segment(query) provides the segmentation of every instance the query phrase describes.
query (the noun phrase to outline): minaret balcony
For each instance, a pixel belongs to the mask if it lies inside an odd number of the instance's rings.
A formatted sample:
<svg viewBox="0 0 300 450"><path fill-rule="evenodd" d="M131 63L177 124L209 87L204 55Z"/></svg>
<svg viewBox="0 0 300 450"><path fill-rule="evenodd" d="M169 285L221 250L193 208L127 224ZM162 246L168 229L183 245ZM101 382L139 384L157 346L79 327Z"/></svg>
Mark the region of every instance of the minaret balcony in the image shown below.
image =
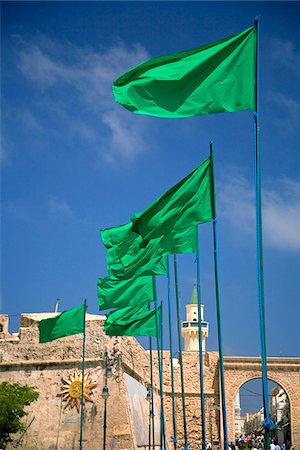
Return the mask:
<svg viewBox="0 0 300 450"><path fill-rule="evenodd" d="M182 321L182 334L188 334L192 333L193 334L198 332L198 321ZM204 321L202 321L202 334L205 336L209 335L208 334L208 322Z"/></svg>

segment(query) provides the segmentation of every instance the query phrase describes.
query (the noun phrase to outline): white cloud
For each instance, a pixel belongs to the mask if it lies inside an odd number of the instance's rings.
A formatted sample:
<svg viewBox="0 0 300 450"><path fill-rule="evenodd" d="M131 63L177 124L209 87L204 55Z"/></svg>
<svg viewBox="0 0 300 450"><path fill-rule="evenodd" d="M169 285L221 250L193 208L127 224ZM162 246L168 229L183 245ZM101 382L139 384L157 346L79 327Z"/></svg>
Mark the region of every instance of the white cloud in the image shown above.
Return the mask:
<svg viewBox="0 0 300 450"><path fill-rule="evenodd" d="M300 251L300 181L292 180L285 178L270 183L263 191L262 196L262 212L263 222L264 244L276 248L296 251ZM255 204L254 189L246 178L237 174L237 170L231 170L223 179L219 186L218 199L218 208L223 216L237 232L241 233L247 236L253 235L253 231L255 228Z"/></svg>
<svg viewBox="0 0 300 450"><path fill-rule="evenodd" d="M68 203L61 199L56 198L51 196L48 201L48 210L52 217L73 217L74 213L72 209L68 204Z"/></svg>
<svg viewBox="0 0 300 450"><path fill-rule="evenodd" d="M74 133L92 144L107 162L119 162L120 156L129 161L146 148L145 129L145 119L137 121L132 120L132 115L114 102L111 86L114 79L133 66L149 57L146 51L139 45L134 45L130 49L121 44L113 46L107 50L96 52L92 49L76 47L68 43L64 45L59 45L44 37L39 44L28 44L19 51L19 67L25 77L33 82L35 87L40 93L40 99L43 99L43 106L51 116L56 118L54 111L56 108L60 118L66 126L65 132Z"/></svg>

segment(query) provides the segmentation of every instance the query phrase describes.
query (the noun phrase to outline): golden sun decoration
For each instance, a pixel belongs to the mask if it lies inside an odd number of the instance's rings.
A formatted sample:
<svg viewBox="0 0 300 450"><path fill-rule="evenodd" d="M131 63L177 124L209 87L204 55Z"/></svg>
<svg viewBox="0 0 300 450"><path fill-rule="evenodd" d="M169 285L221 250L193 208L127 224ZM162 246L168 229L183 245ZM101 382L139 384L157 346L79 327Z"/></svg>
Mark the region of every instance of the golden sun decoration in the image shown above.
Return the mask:
<svg viewBox="0 0 300 450"><path fill-rule="evenodd" d="M69 375L69 378L62 379L63 383L62 389L63 389L62 393L63 399L66 403L65 408L69 406L73 407L76 406L78 413L81 405L82 389L82 374L76 370L73 375ZM89 373L84 375L83 389L84 399L92 402L93 401L91 397L93 393L92 389L96 386L96 383L91 383Z"/></svg>

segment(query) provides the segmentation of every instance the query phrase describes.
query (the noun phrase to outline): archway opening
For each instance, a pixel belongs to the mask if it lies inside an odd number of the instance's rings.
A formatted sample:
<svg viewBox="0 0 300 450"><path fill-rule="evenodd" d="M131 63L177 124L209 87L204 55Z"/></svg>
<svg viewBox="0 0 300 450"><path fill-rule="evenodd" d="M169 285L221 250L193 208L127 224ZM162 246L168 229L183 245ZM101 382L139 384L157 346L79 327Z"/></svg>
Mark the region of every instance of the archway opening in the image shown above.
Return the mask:
<svg viewBox="0 0 300 450"><path fill-rule="evenodd" d="M234 413L235 421L235 431L236 445L241 449L250 450L253 448L264 449L264 430L262 424L264 417L263 399L262 390L262 382L261 378L256 378L248 381L241 386L238 391L235 398L235 409ZM275 427L271 432L271 439L280 446L282 450L289 450L292 444L291 439L290 406L288 395L282 387L272 380L268 380L269 408L269 413L270 417L274 423Z"/></svg>

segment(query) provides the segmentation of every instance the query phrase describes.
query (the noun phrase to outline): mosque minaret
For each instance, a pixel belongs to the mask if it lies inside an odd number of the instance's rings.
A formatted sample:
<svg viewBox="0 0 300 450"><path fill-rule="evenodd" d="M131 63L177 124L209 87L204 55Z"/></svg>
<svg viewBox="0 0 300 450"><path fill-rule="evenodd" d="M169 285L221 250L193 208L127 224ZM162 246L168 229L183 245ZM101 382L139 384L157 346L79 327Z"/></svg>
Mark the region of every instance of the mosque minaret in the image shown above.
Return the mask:
<svg viewBox="0 0 300 450"><path fill-rule="evenodd" d="M192 295L190 301L186 306L186 320L181 323L182 335L184 339L184 351L199 351L199 341L198 337L199 333L198 326L198 310L197 289L197 285L195 281ZM204 305L201 304L202 330L202 349L205 353L206 349L206 340L208 336L208 322L204 321Z"/></svg>

